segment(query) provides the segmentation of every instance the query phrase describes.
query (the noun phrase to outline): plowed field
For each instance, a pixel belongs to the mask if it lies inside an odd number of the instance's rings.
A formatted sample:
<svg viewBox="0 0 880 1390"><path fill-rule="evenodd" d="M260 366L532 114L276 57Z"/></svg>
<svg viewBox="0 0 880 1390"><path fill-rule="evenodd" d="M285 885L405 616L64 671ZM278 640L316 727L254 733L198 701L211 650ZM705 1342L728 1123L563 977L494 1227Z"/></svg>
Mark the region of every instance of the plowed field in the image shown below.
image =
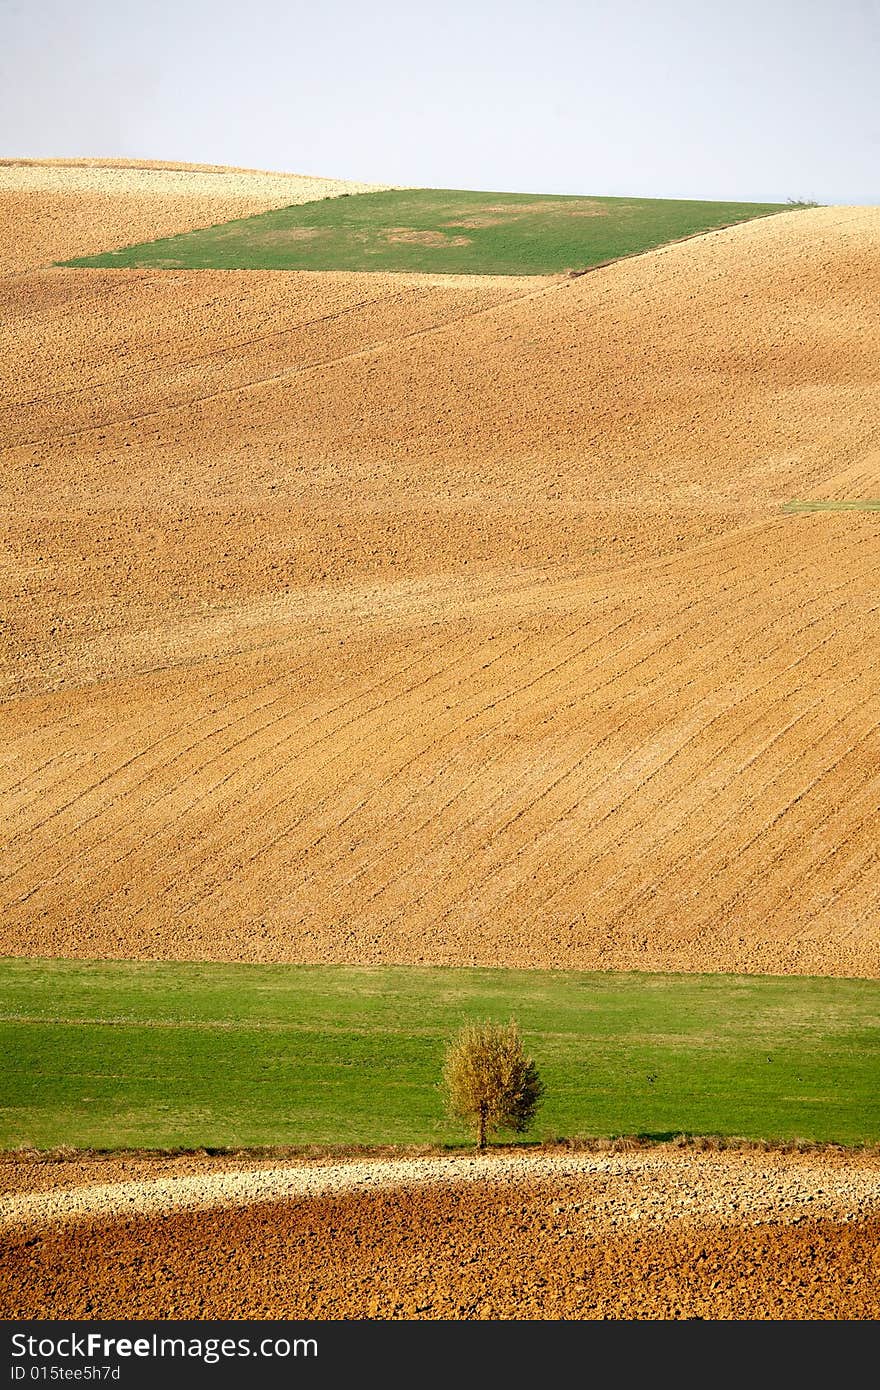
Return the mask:
<svg viewBox="0 0 880 1390"><path fill-rule="evenodd" d="M81 255L111 250L133 238L152 240L279 207L341 194L375 190L378 186L285 174L153 161L0 159L0 276Z"/></svg>
<svg viewBox="0 0 880 1390"><path fill-rule="evenodd" d="M569 1161L563 1175L536 1174L542 1163L520 1160L515 1172L486 1160L461 1180L426 1182L424 1176L413 1187L385 1186L380 1165L289 1170L319 1182L323 1173L331 1191L295 1199L153 1214L140 1209L137 1183L128 1181L122 1206L126 1213L45 1223L34 1219L6 1230L0 1262L0 1313L3 1317L108 1318L549 1318L876 1319L880 1312L880 1223L876 1216L876 1165L741 1155L674 1157L648 1158L644 1174L626 1156ZM360 1169L359 1191L333 1190L330 1179ZM111 1189L54 1189L59 1205ZM868 1188L874 1179L873 1197L861 1211L849 1187Z"/></svg>
<svg viewBox="0 0 880 1390"><path fill-rule="evenodd" d="M41 270L0 281L4 530L3 902L0 951L34 955L525 965L877 975L880 970L878 599L880 517L867 511L782 515L786 500L880 496L880 325L880 210L831 208L783 215L687 242L568 281L331 274Z"/></svg>

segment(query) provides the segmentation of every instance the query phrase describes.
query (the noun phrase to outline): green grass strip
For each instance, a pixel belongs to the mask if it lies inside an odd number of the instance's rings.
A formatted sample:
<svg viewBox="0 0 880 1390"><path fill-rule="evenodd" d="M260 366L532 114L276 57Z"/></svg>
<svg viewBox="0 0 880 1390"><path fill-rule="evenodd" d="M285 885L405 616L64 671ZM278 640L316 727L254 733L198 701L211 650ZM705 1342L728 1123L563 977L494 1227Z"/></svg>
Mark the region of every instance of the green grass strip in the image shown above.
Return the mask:
<svg viewBox="0 0 880 1390"><path fill-rule="evenodd" d="M859 511L873 511L880 510L880 500L872 499L863 500L793 500L783 504L783 513L788 514L798 514L822 512Z"/></svg>
<svg viewBox="0 0 880 1390"><path fill-rule="evenodd" d="M467 1020L516 1016L546 1084L546 1101L534 1133L535 1138L688 1134L851 1143L880 1142L880 983L864 980L455 969L321 967L18 960L0 959L1 1037L6 1063L0 1076L0 1147L193 1147L322 1144L462 1143L466 1131L445 1119L437 1084L445 1042Z"/></svg>
<svg viewBox="0 0 880 1390"><path fill-rule="evenodd" d="M672 241L788 209L784 205L627 198L597 198L414 188L331 198L278 210L147 243L67 262L70 266L213 269L378 271L510 275L550 274L584 269L650 249Z"/></svg>

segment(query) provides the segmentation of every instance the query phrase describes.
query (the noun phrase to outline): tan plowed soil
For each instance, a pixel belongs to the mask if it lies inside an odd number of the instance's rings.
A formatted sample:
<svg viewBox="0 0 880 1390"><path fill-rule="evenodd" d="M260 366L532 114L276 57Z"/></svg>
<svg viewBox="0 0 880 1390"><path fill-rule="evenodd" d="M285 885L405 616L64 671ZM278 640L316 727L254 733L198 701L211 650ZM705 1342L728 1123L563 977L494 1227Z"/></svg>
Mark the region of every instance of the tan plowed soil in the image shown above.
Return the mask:
<svg viewBox="0 0 880 1390"><path fill-rule="evenodd" d="M5 1156L0 1168L0 1229L203 1208L238 1206L379 1189L490 1182L498 1189L520 1182L575 1182L590 1189L589 1202L578 1209L589 1227L627 1225L635 1216L644 1223L658 1226L680 1218L708 1224L757 1224L770 1219L799 1221L811 1216L835 1220L863 1220L880 1215L880 1167L876 1151L819 1150L797 1153L749 1148L707 1151L672 1145L612 1151L492 1149L481 1155L398 1154L333 1160L302 1157L286 1161L249 1156L183 1154L174 1157L125 1155L43 1161Z"/></svg>
<svg viewBox="0 0 880 1390"><path fill-rule="evenodd" d="M635 1214L623 1227L596 1226L588 1220L592 1189L571 1179L564 1184L454 1185L260 1205L234 1210L187 1213L9 1233L0 1256L0 1316L8 1318L528 1318L876 1319L880 1313L880 1221L803 1220L794 1225L779 1221L741 1226L682 1221L644 1228Z"/></svg>
<svg viewBox="0 0 880 1390"><path fill-rule="evenodd" d="M40 160L23 158L0 160L0 275L168 236L269 210L345 193L375 191L380 185L206 165L132 160Z"/></svg>
<svg viewBox="0 0 880 1390"><path fill-rule="evenodd" d="M767 218L566 281L456 280L420 276L41 271L0 284L5 553L2 575L5 673L0 780L5 822L0 950L14 954L362 962L419 962L877 975L880 971L878 600L880 514L780 515L790 497L880 497L880 210L831 208Z"/></svg>
<svg viewBox="0 0 880 1390"><path fill-rule="evenodd" d="M161 170L229 174L257 174L263 176L284 178L309 176L292 176L282 171L270 171L245 167L155 159L150 160L119 157L71 157L65 158L21 157L10 156L0 158L0 168L15 167L32 167L70 169L86 169Z"/></svg>

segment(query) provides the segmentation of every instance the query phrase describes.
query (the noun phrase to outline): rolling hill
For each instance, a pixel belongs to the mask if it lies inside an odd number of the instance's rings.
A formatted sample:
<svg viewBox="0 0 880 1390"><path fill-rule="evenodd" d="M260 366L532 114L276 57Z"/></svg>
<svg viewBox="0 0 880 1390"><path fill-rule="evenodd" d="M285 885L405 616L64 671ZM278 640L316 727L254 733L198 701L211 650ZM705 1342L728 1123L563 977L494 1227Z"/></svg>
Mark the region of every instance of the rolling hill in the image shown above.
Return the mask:
<svg viewBox="0 0 880 1390"><path fill-rule="evenodd" d="M17 271L1 281L5 559L4 594L2 949L6 954L357 963L418 963L872 975L880 971L877 844L880 767L876 658L879 519L867 511L785 515L787 501L880 496L877 293L880 288L880 211L832 208L778 215L649 253L577 279L295 272L27 269L62 243L20 250Z"/></svg>

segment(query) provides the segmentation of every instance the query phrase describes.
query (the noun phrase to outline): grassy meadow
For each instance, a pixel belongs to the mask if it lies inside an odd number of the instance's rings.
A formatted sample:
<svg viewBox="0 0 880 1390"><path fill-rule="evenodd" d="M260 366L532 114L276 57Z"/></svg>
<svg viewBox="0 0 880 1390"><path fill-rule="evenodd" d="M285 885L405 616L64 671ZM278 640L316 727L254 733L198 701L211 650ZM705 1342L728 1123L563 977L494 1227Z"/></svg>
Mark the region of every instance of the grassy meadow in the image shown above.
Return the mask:
<svg viewBox="0 0 880 1390"><path fill-rule="evenodd" d="M377 271L509 275L553 274L586 268L644 251L684 237L786 210L785 205L652 199L562 196L430 189L406 189L324 199L68 262L73 266L211 269Z"/></svg>
<svg viewBox="0 0 880 1390"><path fill-rule="evenodd" d="M546 1085L546 1099L532 1137L713 1135L858 1143L880 1141L880 983L864 980L453 969L362 968L30 960L0 959L0 1026L6 1063L0 1076L0 1147L207 1147L318 1144L455 1144L467 1141L466 1131L445 1118L437 1084L445 1042L465 1021L516 1016Z"/></svg>

